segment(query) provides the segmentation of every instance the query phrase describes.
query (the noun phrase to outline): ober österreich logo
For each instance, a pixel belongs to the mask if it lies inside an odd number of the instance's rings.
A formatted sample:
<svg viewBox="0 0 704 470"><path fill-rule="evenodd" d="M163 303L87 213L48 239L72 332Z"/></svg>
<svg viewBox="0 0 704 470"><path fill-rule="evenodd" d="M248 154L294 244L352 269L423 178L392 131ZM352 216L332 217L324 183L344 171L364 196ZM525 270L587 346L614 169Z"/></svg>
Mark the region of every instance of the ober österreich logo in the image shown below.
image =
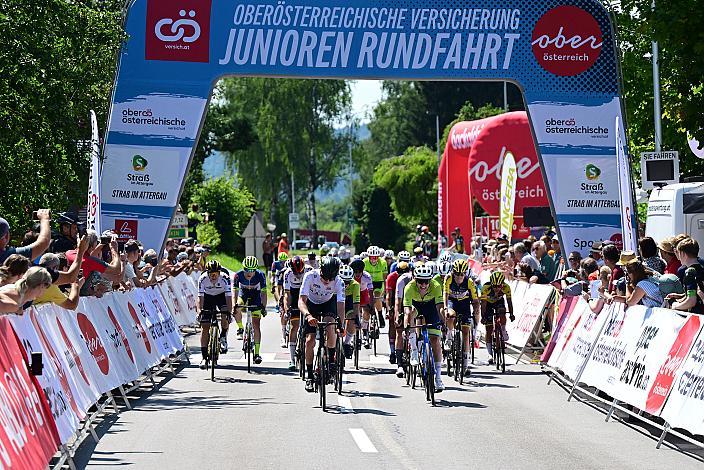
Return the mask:
<svg viewBox="0 0 704 470"><path fill-rule="evenodd" d="M145 48L145 60L159 60L193 62L209 62L209 37L211 6L211 0L148 0L147 9Z"/></svg>
<svg viewBox="0 0 704 470"><path fill-rule="evenodd" d="M581 74L591 68L597 60L602 50L603 41L602 32L597 22L591 14L575 6L559 6L548 11L537 22L532 35L532 48L534 56L543 69L558 76L573 76Z"/></svg>

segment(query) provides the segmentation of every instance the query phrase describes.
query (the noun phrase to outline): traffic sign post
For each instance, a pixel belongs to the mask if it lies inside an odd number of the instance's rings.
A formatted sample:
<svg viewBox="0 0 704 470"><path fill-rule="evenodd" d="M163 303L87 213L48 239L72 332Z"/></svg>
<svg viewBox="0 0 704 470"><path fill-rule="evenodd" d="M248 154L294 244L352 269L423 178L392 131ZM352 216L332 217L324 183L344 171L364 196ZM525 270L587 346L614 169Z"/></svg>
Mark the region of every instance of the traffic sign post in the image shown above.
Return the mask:
<svg viewBox="0 0 704 470"><path fill-rule="evenodd" d="M677 151L662 151L660 152L645 152L641 153L641 173L642 187L646 190L651 190L658 186L679 183L679 156Z"/></svg>
<svg viewBox="0 0 704 470"><path fill-rule="evenodd" d="M289 219L288 217L289 224L289 228L292 230L296 230L300 228L300 221L299 214L297 213L289 213Z"/></svg>
<svg viewBox="0 0 704 470"><path fill-rule="evenodd" d="M169 238L178 239L182 239L187 237L188 233L188 219L187 215L180 213L176 213L173 218L172 223L169 229L168 236Z"/></svg>

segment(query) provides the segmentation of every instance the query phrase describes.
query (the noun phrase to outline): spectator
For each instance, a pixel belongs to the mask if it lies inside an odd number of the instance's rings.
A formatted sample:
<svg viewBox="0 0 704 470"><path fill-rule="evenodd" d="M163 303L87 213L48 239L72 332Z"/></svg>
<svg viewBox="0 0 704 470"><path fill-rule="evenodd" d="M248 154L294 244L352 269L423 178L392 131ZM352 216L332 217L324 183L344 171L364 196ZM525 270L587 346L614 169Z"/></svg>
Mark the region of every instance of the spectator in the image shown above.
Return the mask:
<svg viewBox="0 0 704 470"><path fill-rule="evenodd" d="M553 260L557 266L564 262L562 256L561 247L558 235L553 235L551 242L552 250L554 250Z"/></svg>
<svg viewBox="0 0 704 470"><path fill-rule="evenodd" d="M665 261L666 265L664 272L664 274L674 274L676 275L681 265L680 261L675 254L675 249L673 243L673 238L666 238L660 242L658 246L662 259Z"/></svg>
<svg viewBox="0 0 704 470"><path fill-rule="evenodd" d="M514 250L515 258L518 264L523 263L527 265L531 270L531 272L540 271L540 264L538 260L529 253L527 249L525 244L519 242L514 245Z"/></svg>
<svg viewBox="0 0 704 470"><path fill-rule="evenodd" d="M602 255L604 264L610 268L612 273L608 292L612 294L614 291L614 283L626 275L623 270L621 261L625 262L635 258L635 254L627 251L626 256L622 257L617 247L611 244L612 245L607 245L602 248Z"/></svg>
<svg viewBox="0 0 704 470"><path fill-rule="evenodd" d="M589 257L594 258L597 263L599 267L604 266L604 261L602 257L602 241L598 241L593 243L591 249L590 247L590 252Z"/></svg>
<svg viewBox="0 0 704 470"><path fill-rule="evenodd" d="M64 252L75 249L77 248L78 228L79 220L77 214L65 212L59 214L57 221L59 225L59 233L57 238L52 241L51 246L51 251L55 253Z"/></svg>
<svg viewBox="0 0 704 470"><path fill-rule="evenodd" d="M287 254L288 256L289 252L289 246L287 236L285 232L281 234L281 239L278 245L278 252L279 254L283 252Z"/></svg>
<svg viewBox="0 0 704 470"><path fill-rule="evenodd" d="M264 267L268 272L274 261L274 253L275 249L274 245L272 241L272 233L267 233L263 242L262 241L263 257Z"/></svg>
<svg viewBox="0 0 704 470"><path fill-rule="evenodd" d="M3 263L11 254L20 254L32 260L40 257L48 248L51 242L50 213L50 209L41 209L37 211L37 217L40 222L40 230L39 235L36 241L28 246L16 248L8 246L10 239L10 228L9 224L5 219L0 217L0 263Z"/></svg>
<svg viewBox="0 0 704 470"><path fill-rule="evenodd" d="M124 245L125 261L123 281L128 284L124 286L128 289L135 287L146 287L156 283L156 270L153 271L154 275L147 278L143 276L142 272L139 268L140 256L140 250L139 243L135 240L130 240Z"/></svg>
<svg viewBox="0 0 704 470"><path fill-rule="evenodd" d="M641 257L645 266L655 272L662 274L665 272L666 264L664 260L658 256L658 247L653 238L651 237L644 237L639 242L639 249Z"/></svg>
<svg viewBox="0 0 704 470"><path fill-rule="evenodd" d="M25 308L32 304L35 299L43 294L45 290L51 286L51 276L45 268L36 266L28 269L19 280L12 284L7 285L0 288L0 314L15 314L22 315Z"/></svg>
<svg viewBox="0 0 704 470"><path fill-rule="evenodd" d="M598 269L598 278L590 283L589 288L589 294L585 294L585 298L588 302L591 310L595 313L600 313L605 304L607 289L610 283L611 269L607 266L603 266ZM590 258L588 259L593 267L597 267L596 261Z"/></svg>
<svg viewBox="0 0 704 470"><path fill-rule="evenodd" d="M625 303L627 306L642 305L649 307L661 307L664 301L663 297L660 291L658 283L649 278L644 265L642 262L634 258L624 264L627 275L627 284L626 295L616 295L612 296L613 301ZM623 252L627 254L632 252Z"/></svg>
<svg viewBox="0 0 704 470"><path fill-rule="evenodd" d="M676 245L676 254L682 265L678 271L677 275L685 289L685 294L681 295L673 294L668 294L668 299L673 300L672 307L673 309L695 313L700 315L704 314L704 305L697 291L704 291L704 268L698 259L699 251L699 246L696 240L689 238L685 238Z"/></svg>
<svg viewBox="0 0 704 470"><path fill-rule="evenodd" d="M574 251L569 254L568 259L568 269L575 270L579 270L582 259L581 253L577 251Z"/></svg>
<svg viewBox="0 0 704 470"><path fill-rule="evenodd" d="M85 238L81 240L82 246L79 244L78 251L81 256L77 256L73 263L69 272L61 272L58 270L60 262L58 256L53 253L45 253L40 260L40 266L45 268L49 273L52 279L52 285L40 296L36 299L35 304L40 305L46 303L53 303L67 310L75 310L79 302L80 291L86 279L79 276L80 267L82 263L82 255L87 247L87 243L84 242ZM63 292L58 286L70 284L70 291L68 295Z"/></svg>
<svg viewBox="0 0 704 470"><path fill-rule="evenodd" d="M599 276L600 269L596 260L590 257L586 257L581 262L581 266L588 281L590 282L598 280ZM608 284L606 287L608 291Z"/></svg>
<svg viewBox="0 0 704 470"><path fill-rule="evenodd" d="M540 272L544 275L546 283L552 282L555 278L557 270L557 267L553 258L548 255L547 247L544 241L541 240L534 243L533 250L534 257L540 262Z"/></svg>
<svg viewBox="0 0 704 470"><path fill-rule="evenodd" d="M461 234L461 228L456 226L454 232L450 235L452 235L453 242L449 249L461 254L464 254L465 250L464 238Z"/></svg>
<svg viewBox="0 0 704 470"><path fill-rule="evenodd" d="M13 254L8 257L0 268L0 287L6 285L15 283L31 266L31 261L24 256L17 254Z"/></svg>
<svg viewBox="0 0 704 470"><path fill-rule="evenodd" d="M86 253L82 257L82 266L85 279L89 285L93 284L91 279L102 276L111 281L120 282L122 275L122 266L119 255L117 241L113 238L108 246L111 254L111 260L109 264L102 260L87 253L93 253L100 254L104 245L99 244L99 239L97 233L93 230L88 230L85 237L87 245ZM70 250L66 252L68 262L73 263L78 255L78 250Z"/></svg>
<svg viewBox="0 0 704 470"><path fill-rule="evenodd" d="M443 230L439 230L438 245L438 250L441 251L447 248L448 248L448 239Z"/></svg>

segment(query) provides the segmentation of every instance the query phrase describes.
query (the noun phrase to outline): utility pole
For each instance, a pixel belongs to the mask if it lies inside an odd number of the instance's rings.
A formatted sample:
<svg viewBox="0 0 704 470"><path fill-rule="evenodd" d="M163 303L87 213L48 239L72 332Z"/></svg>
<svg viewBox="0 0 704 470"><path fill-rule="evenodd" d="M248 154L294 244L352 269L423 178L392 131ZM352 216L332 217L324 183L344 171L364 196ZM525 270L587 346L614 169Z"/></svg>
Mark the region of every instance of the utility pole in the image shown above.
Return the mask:
<svg viewBox="0 0 704 470"><path fill-rule="evenodd" d="M437 155L437 159L439 165L440 163L441 158L440 141L440 136L439 119L439 115L436 114L436 139Z"/></svg>
<svg viewBox="0 0 704 470"><path fill-rule="evenodd" d="M295 205L295 186L293 172L292 172L290 177L291 181L291 212L294 213L296 212ZM292 229L291 247L293 247L293 243L295 242L296 238L296 230Z"/></svg>
<svg viewBox="0 0 704 470"><path fill-rule="evenodd" d="M504 111L507 112L508 112L508 108L507 89L507 83L505 80L503 83L503 89L504 107Z"/></svg>
<svg viewBox="0 0 704 470"><path fill-rule="evenodd" d="M655 137L655 151L660 153L662 146L661 110L660 80L659 67L659 50L657 41L652 41L652 56L653 76L654 98L654 115ZM655 3L653 0L652 7L655 8Z"/></svg>

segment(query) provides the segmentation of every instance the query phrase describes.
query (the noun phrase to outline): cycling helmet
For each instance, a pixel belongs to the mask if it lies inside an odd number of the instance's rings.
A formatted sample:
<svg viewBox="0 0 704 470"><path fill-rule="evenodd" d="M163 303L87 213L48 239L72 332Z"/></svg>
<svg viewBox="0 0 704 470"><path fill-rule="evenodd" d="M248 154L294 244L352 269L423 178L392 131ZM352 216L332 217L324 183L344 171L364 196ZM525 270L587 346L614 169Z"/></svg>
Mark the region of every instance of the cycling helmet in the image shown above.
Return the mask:
<svg viewBox="0 0 704 470"><path fill-rule="evenodd" d="M447 261L442 261L438 263L438 271L441 275L445 276L451 272L453 266L451 262Z"/></svg>
<svg viewBox="0 0 704 470"><path fill-rule="evenodd" d="M363 258L359 255L354 255L351 259L353 260L351 261L360 260Z"/></svg>
<svg viewBox="0 0 704 470"><path fill-rule="evenodd" d="M288 253L282 252L278 254L278 260L281 261L285 261L289 259Z"/></svg>
<svg viewBox="0 0 704 470"><path fill-rule="evenodd" d="M343 249L341 249L339 253L339 258L342 260L349 260L351 256L351 253L349 249L345 248Z"/></svg>
<svg viewBox="0 0 704 470"><path fill-rule="evenodd" d="M246 256L243 262L243 266L245 270L249 271L253 271L257 269L259 265L257 258L253 256ZM281 259L281 255L280 253L279 258L280 259Z"/></svg>
<svg viewBox="0 0 704 470"><path fill-rule="evenodd" d="M367 251L362 251L364 252L361 252L359 256L363 259L368 257L369 256Z"/></svg>
<svg viewBox="0 0 704 470"><path fill-rule="evenodd" d="M311 260L316 260L317 256L315 252L309 252L308 255L308 259Z"/></svg>
<svg viewBox="0 0 704 470"><path fill-rule="evenodd" d="M490 279L490 285L494 287L503 285L505 281L505 277L503 273L499 271L496 271L491 274Z"/></svg>
<svg viewBox="0 0 704 470"><path fill-rule="evenodd" d="M305 264L303 260L300 256L295 256L289 261L292 272L297 275L303 273L303 272L305 268Z"/></svg>
<svg viewBox="0 0 704 470"><path fill-rule="evenodd" d="M398 256L398 260L400 261L404 261L409 262L411 259L411 254L407 251L404 250L404 251L399 252Z"/></svg>
<svg viewBox="0 0 704 470"><path fill-rule="evenodd" d="M335 279L338 274L340 266L340 262L337 258L329 256L324 256L321 261L320 270L321 277L326 280L331 281Z"/></svg>
<svg viewBox="0 0 704 470"><path fill-rule="evenodd" d="M380 257L384 255L384 253L382 249L377 246L370 246L367 251L369 256L372 257Z"/></svg>
<svg viewBox="0 0 704 470"><path fill-rule="evenodd" d="M352 268L355 273L361 272L364 271L365 266L364 262L360 259L359 259L352 261L349 266Z"/></svg>
<svg viewBox="0 0 704 470"><path fill-rule="evenodd" d="M417 247L413 249L414 253L414 254L418 255L423 253L423 249L421 247Z"/></svg>
<svg viewBox="0 0 704 470"><path fill-rule="evenodd" d="M321 255L324 256L330 251L330 247L327 245L323 245L320 249Z"/></svg>
<svg viewBox="0 0 704 470"><path fill-rule="evenodd" d="M391 250L386 250L384 254L385 259L386 258L390 258L393 259L395 255L393 251Z"/></svg>
<svg viewBox="0 0 704 470"><path fill-rule="evenodd" d="M330 256L334 257L338 257L339 254L338 249L333 247L328 254Z"/></svg>
<svg viewBox="0 0 704 470"><path fill-rule="evenodd" d="M409 263L405 261L402 261L397 264L396 272L400 275L407 273L410 269Z"/></svg>
<svg viewBox="0 0 704 470"><path fill-rule="evenodd" d="M218 261L213 259L213 260L208 261L206 265L206 271L209 273L213 273L218 272L221 270L221 266L219 262Z"/></svg>
<svg viewBox="0 0 704 470"><path fill-rule="evenodd" d="M433 276L437 274L437 266L435 262L433 261L428 261L426 264L426 266L430 268L432 270Z"/></svg>
<svg viewBox="0 0 704 470"><path fill-rule="evenodd" d="M343 281L348 282L352 280L354 276L354 272L352 268L350 266L346 265L342 265L339 270L339 274Z"/></svg>
<svg viewBox="0 0 704 470"><path fill-rule="evenodd" d="M447 262L452 263L453 256L451 252L444 251L438 258L438 263Z"/></svg>
<svg viewBox="0 0 704 470"><path fill-rule="evenodd" d="M416 279L423 280L428 280L432 279L433 275L432 269L426 265L422 265L420 266L416 266L414 270L414 274Z"/></svg>
<svg viewBox="0 0 704 470"><path fill-rule="evenodd" d="M452 266L452 270L453 274L462 274L466 275L469 269L469 266L466 260L462 259L459 259L454 262Z"/></svg>

